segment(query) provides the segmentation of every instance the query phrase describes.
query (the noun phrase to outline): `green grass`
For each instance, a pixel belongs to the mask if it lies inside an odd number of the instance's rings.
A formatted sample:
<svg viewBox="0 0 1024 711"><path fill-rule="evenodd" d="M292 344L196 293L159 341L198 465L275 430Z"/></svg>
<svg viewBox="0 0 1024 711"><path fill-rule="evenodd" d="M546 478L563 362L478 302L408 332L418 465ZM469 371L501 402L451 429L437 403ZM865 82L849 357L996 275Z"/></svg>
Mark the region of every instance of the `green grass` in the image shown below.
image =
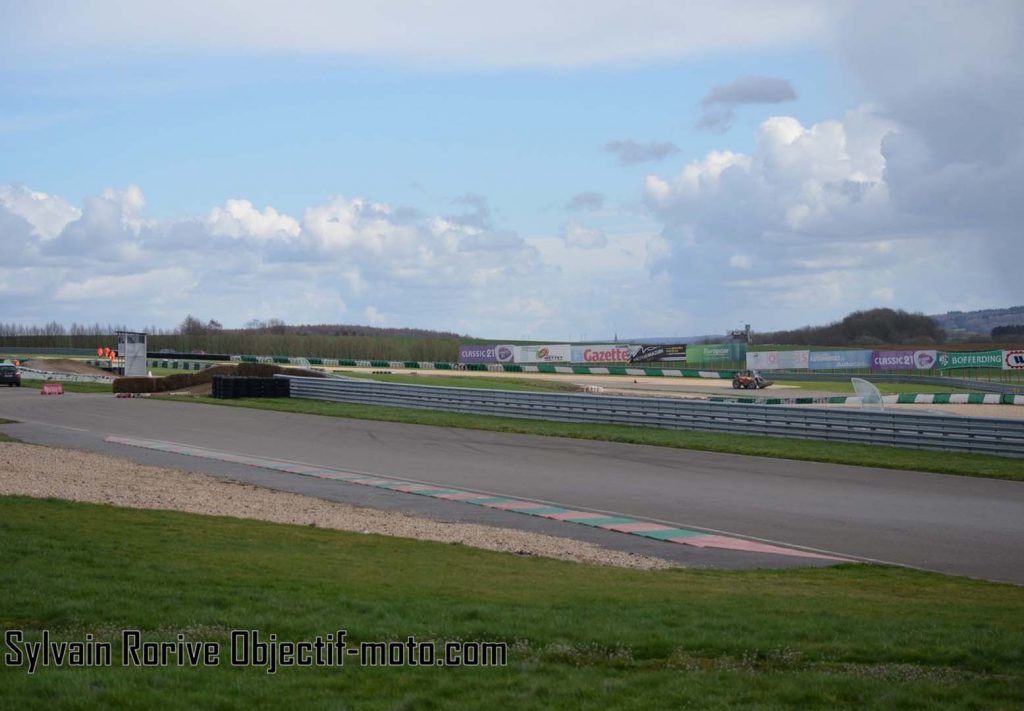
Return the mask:
<svg viewBox="0 0 1024 711"><path fill-rule="evenodd" d="M208 397L181 398L173 397L175 401L262 409L307 414L503 432L638 444L767 457L994 478L1024 481L1024 459L955 452L941 452L834 442L634 427L627 426L552 422L369 405L349 404L290 398L225 400Z"/></svg>
<svg viewBox="0 0 1024 711"><path fill-rule="evenodd" d="M192 373L197 371L179 368L147 367L147 373L151 373L154 377L160 377L168 375L183 373Z"/></svg>
<svg viewBox="0 0 1024 711"><path fill-rule="evenodd" d="M965 393L976 392L975 389L944 386L893 383L872 381L879 389L882 394L919 393ZM854 394L854 390L850 381L796 381L776 380L777 384L792 387L809 390L833 392L841 394ZM772 388L770 388L763 392L771 392Z"/></svg>
<svg viewBox="0 0 1024 711"><path fill-rule="evenodd" d="M110 383L88 382L69 382L60 382L65 392L74 393L112 393L112 386ZM22 379L22 387L41 389L44 381L38 380L30 380Z"/></svg>
<svg viewBox="0 0 1024 711"><path fill-rule="evenodd" d="M46 629L54 639L114 642L114 665L108 668L43 667L34 674L0 664L0 684L7 707L252 708L287 700L291 708L427 709L454 708L598 709L727 708L736 707L1019 708L1024 701L1024 589L902 569L860 565L781 571L730 572L699 570L640 572L521 557L443 544L222 518L0 496L0 628L21 630L33 641ZM292 642L346 629L350 645L372 640L485 640L509 643L509 665L504 668L361 668L350 659L343 668L283 669L271 676L261 668L206 667L126 668L120 666L119 630L138 627L147 641L173 641L180 631L190 640L219 642L226 657L230 629L253 629Z"/></svg>
<svg viewBox="0 0 1024 711"><path fill-rule="evenodd" d="M18 443L22 441L1 432L0 432L0 443L7 442L14 443ZM0 418L0 425L7 424L13 424L17 422L17 421L4 418Z"/></svg>
<svg viewBox="0 0 1024 711"><path fill-rule="evenodd" d="M478 376L399 374L377 374L348 370L339 370L337 373L352 377L393 383L484 389L498 389L516 391L549 392L577 392L581 389L573 383L562 381L548 381L541 379Z"/></svg>

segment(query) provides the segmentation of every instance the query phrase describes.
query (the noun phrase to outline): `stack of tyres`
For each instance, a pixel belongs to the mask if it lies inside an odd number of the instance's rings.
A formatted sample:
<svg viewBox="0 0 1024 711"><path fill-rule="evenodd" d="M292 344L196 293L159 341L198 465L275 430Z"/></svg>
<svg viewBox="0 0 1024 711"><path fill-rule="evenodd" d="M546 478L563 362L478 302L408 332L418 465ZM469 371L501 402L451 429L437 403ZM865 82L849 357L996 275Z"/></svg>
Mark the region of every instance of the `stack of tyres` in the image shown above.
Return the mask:
<svg viewBox="0 0 1024 711"><path fill-rule="evenodd" d="M290 381L285 378L261 377L226 376L214 376L212 380L212 394L214 398L223 399L279 397L290 397Z"/></svg>

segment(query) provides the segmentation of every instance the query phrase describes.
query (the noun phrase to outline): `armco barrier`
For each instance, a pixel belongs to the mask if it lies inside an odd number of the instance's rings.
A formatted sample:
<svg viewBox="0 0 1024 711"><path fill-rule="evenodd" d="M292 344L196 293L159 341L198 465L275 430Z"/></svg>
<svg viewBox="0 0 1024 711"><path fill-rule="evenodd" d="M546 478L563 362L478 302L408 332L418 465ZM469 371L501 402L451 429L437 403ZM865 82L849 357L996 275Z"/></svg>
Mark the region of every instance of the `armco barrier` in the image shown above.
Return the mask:
<svg viewBox="0 0 1024 711"><path fill-rule="evenodd" d="M613 424L674 429L751 434L928 449L975 452L1009 456L1024 456L1024 421L989 418L966 418L905 413L849 411L661 399L539 393L379 383L355 379L329 379L278 376L291 380L291 397L553 421Z"/></svg>
<svg viewBox="0 0 1024 711"><path fill-rule="evenodd" d="M111 383L115 376L77 374L46 371L43 371L22 366L20 370L23 380L48 380L66 382L88 382Z"/></svg>

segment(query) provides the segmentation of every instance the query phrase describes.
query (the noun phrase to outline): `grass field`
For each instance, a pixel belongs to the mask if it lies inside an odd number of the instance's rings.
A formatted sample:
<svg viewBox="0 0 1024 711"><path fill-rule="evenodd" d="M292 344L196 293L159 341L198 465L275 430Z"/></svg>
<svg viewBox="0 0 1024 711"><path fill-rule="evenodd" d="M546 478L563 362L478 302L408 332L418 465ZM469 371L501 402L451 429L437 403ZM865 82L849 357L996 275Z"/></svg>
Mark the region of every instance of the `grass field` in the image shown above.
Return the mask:
<svg viewBox="0 0 1024 711"><path fill-rule="evenodd" d="M769 457L1018 480L1024 481L1024 459L954 452L939 452L834 442L670 430L612 425L585 424L539 421L445 412L285 398L223 400L210 397L194 397L175 401L226 406L245 407L328 416L527 434L629 443Z"/></svg>
<svg viewBox="0 0 1024 711"><path fill-rule="evenodd" d="M6 707L248 708L286 702L292 708L429 709L450 708L699 709L736 707L1019 708L1024 701L1024 589L902 569L859 565L783 571L730 572L687 570L639 572L488 552L451 545L169 512L133 510L49 500L0 497L0 628L24 630L27 640L38 640L44 628L56 639L109 641L114 645L113 666L78 669L47 667L34 673L0 664L0 682ZM507 667L361 667L350 659L343 668L285 668L272 675L262 667L233 667L226 663L231 629L251 629L292 642L347 629L349 646L375 640L472 640L508 643ZM125 668L120 665L119 630L137 627L146 641L209 641L222 645L223 662L211 667Z"/></svg>

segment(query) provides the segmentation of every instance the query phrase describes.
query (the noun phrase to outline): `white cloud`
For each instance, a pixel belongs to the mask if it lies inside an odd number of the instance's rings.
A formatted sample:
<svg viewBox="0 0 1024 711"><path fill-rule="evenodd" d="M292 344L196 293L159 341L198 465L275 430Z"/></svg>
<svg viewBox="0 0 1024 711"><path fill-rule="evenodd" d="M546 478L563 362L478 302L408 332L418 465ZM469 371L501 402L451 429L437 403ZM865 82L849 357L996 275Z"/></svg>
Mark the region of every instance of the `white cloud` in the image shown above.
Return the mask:
<svg viewBox="0 0 1024 711"><path fill-rule="evenodd" d="M172 289L189 290L195 286L196 281L191 272L181 267L162 268L136 274L115 276L109 275L89 277L78 281L69 281L61 285L53 298L57 301L102 301L114 299L118 300L127 298L149 300L155 294L160 294Z"/></svg>
<svg viewBox="0 0 1024 711"><path fill-rule="evenodd" d="M250 201L242 199L229 199L222 208L214 208L205 219L211 234L228 236L234 238L251 237L261 240L271 239L280 234L295 237L301 232L298 222L292 217L278 213L273 207L266 207L262 212L255 208Z"/></svg>
<svg viewBox="0 0 1024 711"><path fill-rule="evenodd" d="M22 185L0 185L0 208L20 217L29 223L36 234L45 241L55 238L67 224L81 217L81 211L71 205L64 199L29 189Z"/></svg>
<svg viewBox="0 0 1024 711"><path fill-rule="evenodd" d="M753 266L753 260L748 254L734 254L729 259L729 265L735 268L745 270L750 270Z"/></svg>
<svg viewBox="0 0 1024 711"><path fill-rule="evenodd" d="M577 223L568 223L562 227L562 236L567 247L579 249L600 249L606 247L608 242L606 235L600 230L585 227Z"/></svg>
<svg viewBox="0 0 1024 711"><path fill-rule="evenodd" d="M246 3L244 12L233 0L182 0L172 5L151 0L126 4L112 0L37 0L6 10L6 22L0 28L0 44L10 54L65 48L76 50L186 50L327 53L401 60L418 64L481 67L575 67L613 62L663 59L729 49L762 48L817 41L835 23L835 8L807 0L779 0L769 5L748 0L721 3L645 0L626 4L609 0L554 3L530 0L513 3L482 3L469 0L440 0L428 4L411 0L384 0L372 3L341 3L330 0L294 0L288 3L256 1Z"/></svg>
<svg viewBox="0 0 1024 711"><path fill-rule="evenodd" d="M138 51L181 50L218 52L276 52L331 54L403 61L416 64L480 67L566 67L668 59L731 49L753 49L814 42L830 29L836 14L833 7L807 0L780 0L769 5L751 0L720 3L644 0L627 4L605 0L557 3L529 0L513 3L482 3L469 0L440 0L428 4L411 0L388 0L372 3L341 3L330 0L297 0L285 4L267 1L246 3L243 12L234 0L182 0L172 5L164 2L119 3L112 0L37 0L7 11L0 33L0 54L23 54L65 48L76 52L120 50Z"/></svg>
<svg viewBox="0 0 1024 711"><path fill-rule="evenodd" d="M898 302L909 308L940 311L947 307L942 291L954 283L956 291L987 289L991 272L982 265L986 256L971 243L986 238L984 222L950 229L903 209L893 198L886 145L904 128L872 106L864 106L839 119L805 126L793 117L772 117L761 124L754 149L749 155L713 150L704 159L691 162L676 177L648 176L645 186L646 203L661 221L672 252L659 267L672 275L676 300L686 300L698 294L717 293L719 311L746 312L745 318L776 324L798 319L802 323L833 318L853 309ZM720 264L752 274L750 278L728 279ZM802 313L788 318L781 310ZM1007 292L996 300L1015 298Z"/></svg>

